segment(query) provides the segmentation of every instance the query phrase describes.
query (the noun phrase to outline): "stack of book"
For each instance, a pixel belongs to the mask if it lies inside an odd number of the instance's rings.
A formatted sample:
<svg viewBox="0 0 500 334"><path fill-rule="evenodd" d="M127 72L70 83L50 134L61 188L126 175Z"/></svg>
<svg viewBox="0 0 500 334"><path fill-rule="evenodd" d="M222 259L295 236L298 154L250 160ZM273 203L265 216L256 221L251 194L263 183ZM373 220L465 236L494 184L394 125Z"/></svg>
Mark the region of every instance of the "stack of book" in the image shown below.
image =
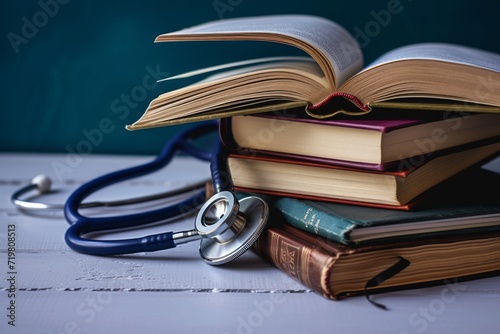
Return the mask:
<svg viewBox="0 0 500 334"><path fill-rule="evenodd" d="M355 40L345 29L326 19L301 15L283 15L218 21L158 36L157 41L196 41L251 40L276 42L294 46L307 53L307 57L273 57L217 66L166 79L204 74L223 69L229 70L214 74L200 82L165 93L154 99L142 117L127 128L132 130L221 118L220 137L228 152L227 161L236 191L265 195L275 212L266 231L254 246L254 250L286 273L329 298L333 298L435 282L456 278L471 278L500 271L500 203L496 194L500 181L499 174L480 168L484 163L498 156L500 149L500 94L494 94L500 87L500 55L461 46L444 44L417 44L390 51L368 66L363 68L363 55Z"/></svg>
<svg viewBox="0 0 500 334"><path fill-rule="evenodd" d="M235 187L242 191L264 193L284 197L295 197L378 207L408 210L419 203L432 188L455 174L481 163L499 152L500 118L495 114L475 114L445 118L438 114L402 117L403 112L399 113L374 110L368 115L345 119L319 120L299 116L290 109L285 117L268 114L231 117L222 120L220 134L222 141L229 150L228 163Z"/></svg>
<svg viewBox="0 0 500 334"><path fill-rule="evenodd" d="M365 207L353 207L349 205L291 198L275 198L272 203L278 214L265 233L254 246L254 250L284 272L328 298L339 299L347 296L444 283L458 278L469 279L496 274L500 272L500 204L497 194L486 193L485 189L500 186L500 174L478 168L469 170L443 183L425 208L413 211L403 211Z"/></svg>
<svg viewBox="0 0 500 334"><path fill-rule="evenodd" d="M238 191L269 195L267 199L280 215L273 219L277 226L270 226L254 247L256 251L286 273L325 296L335 299L351 295L436 282L457 277L471 277L500 270L500 202L496 193L500 185L500 174L480 168L484 162L498 155L500 144L498 140L500 125L498 115L477 113L453 119L419 118L389 119L384 111L372 111L371 115L347 120L312 120L300 117L284 118L271 114L232 117L221 121L220 137L229 149L228 164L235 187ZM372 286L366 285L372 280L379 281L378 275L406 260L405 266L394 272L384 281ZM276 129L271 140L258 140L260 134ZM436 128L444 140L435 140Z"/></svg>

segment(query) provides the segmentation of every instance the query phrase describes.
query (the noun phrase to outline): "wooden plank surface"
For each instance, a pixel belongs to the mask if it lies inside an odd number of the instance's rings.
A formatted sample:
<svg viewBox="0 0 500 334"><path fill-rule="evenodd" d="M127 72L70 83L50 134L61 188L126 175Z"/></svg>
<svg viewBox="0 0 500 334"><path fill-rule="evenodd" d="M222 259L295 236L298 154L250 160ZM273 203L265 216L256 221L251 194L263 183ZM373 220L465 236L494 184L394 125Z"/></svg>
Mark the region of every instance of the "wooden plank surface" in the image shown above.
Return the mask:
<svg viewBox="0 0 500 334"><path fill-rule="evenodd" d="M10 194L37 174L44 173L54 178L54 186L60 192L44 197L44 201L56 203L64 201L72 190L84 181L107 172L146 161L150 157L85 156L63 173L54 167L71 162L67 155L0 154L0 246L0 296L0 333L136 333L140 332L209 333L364 333L471 333L479 330L483 333L497 333L500 326L500 278L496 277L428 288L379 294L372 298L390 307L389 312L377 309L360 296L339 301L330 301L309 290L249 252L227 266L215 267L205 264L198 256L198 245L194 243L181 245L171 250L113 257L99 257L76 253L66 246L63 239L67 224L59 212L27 215L15 209L9 200ZM209 177L207 164L180 157L167 169L154 175L130 181L97 194L95 198L112 199L156 192ZM189 229L193 226L193 217L188 217L183 221L148 227L147 232ZM16 238L15 269L9 270L7 246L9 225L15 226ZM142 235L144 231L131 230L101 237L118 238ZM15 303L15 326L9 325L10 304L13 299ZM490 166L500 171L497 161ZM120 214L131 211L121 209ZM15 298L9 297L14 290Z"/></svg>

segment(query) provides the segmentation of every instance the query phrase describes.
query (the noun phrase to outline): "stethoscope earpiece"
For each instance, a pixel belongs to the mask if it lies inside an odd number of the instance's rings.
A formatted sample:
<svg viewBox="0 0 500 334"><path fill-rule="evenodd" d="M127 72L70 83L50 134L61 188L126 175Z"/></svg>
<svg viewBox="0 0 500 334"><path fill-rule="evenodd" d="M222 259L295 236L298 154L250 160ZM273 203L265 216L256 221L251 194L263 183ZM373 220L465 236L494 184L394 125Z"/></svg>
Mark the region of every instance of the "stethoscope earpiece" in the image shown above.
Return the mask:
<svg viewBox="0 0 500 334"><path fill-rule="evenodd" d="M50 192L52 183L51 179L46 175L42 174L41 174L34 177L31 182L32 185L36 185L36 188L40 194L45 194L49 192Z"/></svg>
<svg viewBox="0 0 500 334"><path fill-rule="evenodd" d="M47 209L54 210L52 209L60 210L64 207L63 205L34 202L29 200L25 200L21 199L22 196L29 192L36 190L39 195L48 194L51 190L52 182L50 178L46 175L41 174L36 176L31 180L30 184L23 187L12 194L11 200L15 205L24 210L36 210Z"/></svg>

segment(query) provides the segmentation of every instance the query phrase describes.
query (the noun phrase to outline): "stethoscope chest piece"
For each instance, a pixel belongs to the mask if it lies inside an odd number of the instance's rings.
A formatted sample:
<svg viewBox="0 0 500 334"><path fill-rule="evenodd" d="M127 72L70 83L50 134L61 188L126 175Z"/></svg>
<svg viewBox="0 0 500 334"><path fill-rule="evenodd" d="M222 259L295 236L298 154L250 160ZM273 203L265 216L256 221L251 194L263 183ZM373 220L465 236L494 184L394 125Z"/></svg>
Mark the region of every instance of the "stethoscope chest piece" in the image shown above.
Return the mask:
<svg viewBox="0 0 500 334"><path fill-rule="evenodd" d="M214 195L200 210L196 219L195 228L203 238L200 244L200 256L208 263L213 265L224 264L238 257L246 251L256 240L260 235L266 226L269 210L267 203L258 197L250 196L242 199L238 201L233 193L228 191L223 191Z"/></svg>

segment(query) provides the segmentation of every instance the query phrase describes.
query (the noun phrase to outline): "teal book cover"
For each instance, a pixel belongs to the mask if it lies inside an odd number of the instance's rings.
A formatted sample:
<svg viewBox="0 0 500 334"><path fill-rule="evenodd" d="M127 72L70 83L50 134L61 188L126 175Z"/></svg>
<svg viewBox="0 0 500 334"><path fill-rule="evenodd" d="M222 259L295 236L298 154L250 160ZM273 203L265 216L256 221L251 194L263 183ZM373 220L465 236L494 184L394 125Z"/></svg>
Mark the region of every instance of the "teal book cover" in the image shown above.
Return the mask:
<svg viewBox="0 0 500 334"><path fill-rule="evenodd" d="M286 222L298 228L323 237L329 240L352 246L363 244L385 242L389 240L406 240L432 236L437 237L454 234L475 233L500 230L500 198L499 194L500 174L480 168L474 168L458 175L434 189L418 207L411 211L392 210L290 198L278 198L272 204L283 216Z"/></svg>

